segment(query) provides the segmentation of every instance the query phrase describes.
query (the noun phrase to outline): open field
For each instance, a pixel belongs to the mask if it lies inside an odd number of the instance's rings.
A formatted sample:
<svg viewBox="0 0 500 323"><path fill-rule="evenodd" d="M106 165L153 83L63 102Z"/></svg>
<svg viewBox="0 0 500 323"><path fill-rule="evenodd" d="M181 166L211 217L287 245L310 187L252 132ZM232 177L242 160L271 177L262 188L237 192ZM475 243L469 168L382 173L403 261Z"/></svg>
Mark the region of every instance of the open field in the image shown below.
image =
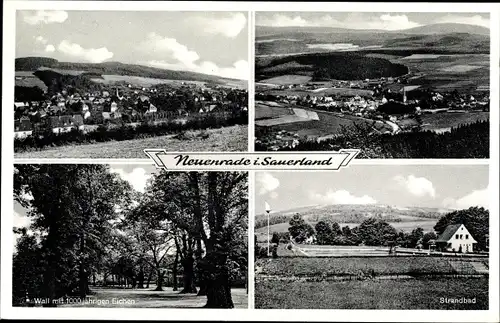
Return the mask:
<svg viewBox="0 0 500 323"><path fill-rule="evenodd" d="M319 95L327 95L354 96L358 95L363 96L371 96L374 92L370 90L350 88L333 88L329 87L319 91L315 91L296 89L285 89L283 90L273 89L262 91L266 94L274 95L279 96L293 96L297 95L299 96L303 96L312 95L310 96Z"/></svg>
<svg viewBox="0 0 500 323"><path fill-rule="evenodd" d="M293 110L289 108L284 107L267 105L268 104L256 102L255 105L255 118L256 120L263 119L274 118L293 114Z"/></svg>
<svg viewBox="0 0 500 323"><path fill-rule="evenodd" d="M384 256L376 257L353 256L351 257L284 257L273 259L266 259L258 260L255 265L259 270L259 274L272 276L301 277L321 277L351 275L357 276L362 275L368 275L372 277L388 275L416 275L420 274L435 275L471 274L470 270L465 265L462 270L458 267L450 263L449 258L443 257L413 256L394 256L390 257ZM351 249L355 250L360 249L377 249L376 247L366 246L367 247L353 246L323 246L324 249ZM481 258L479 259L469 259L463 262L476 261L488 264L488 258ZM321 249L320 246L312 245L309 246L299 245L307 253L308 248Z"/></svg>
<svg viewBox="0 0 500 323"><path fill-rule="evenodd" d="M393 281L389 280L346 281L340 282L325 281L317 282L291 281L256 281L255 288L255 308L293 309L436 309L457 310L488 309L488 278L470 279L457 278L451 279L442 279L413 279ZM476 299L475 304L468 304L446 303L440 298L463 298Z"/></svg>
<svg viewBox="0 0 500 323"><path fill-rule="evenodd" d="M116 75L102 75L102 78L92 78L91 80L98 83L109 84L120 82L125 82L137 86L141 86L148 87L159 84L177 84L181 85L183 81L184 83L195 84L201 86L205 84L205 82L192 81L172 80L156 78L142 77L138 76Z"/></svg>
<svg viewBox="0 0 500 323"><path fill-rule="evenodd" d="M450 55L414 54L409 56L390 59L392 63L399 63L409 67L412 73L418 73L423 75L422 77L410 79L409 83L413 85L420 85L425 88L432 87L442 91L451 91L455 89L459 91L464 90L475 90L478 86L485 85L489 85L489 55L485 54L464 54Z"/></svg>
<svg viewBox="0 0 500 323"><path fill-rule="evenodd" d="M62 146L38 151L34 151L19 153L15 153L15 158L147 158L143 150L147 148L159 148L171 151L247 151L248 147L248 127L237 125L224 128L207 130L209 134L209 138L205 139L181 140L173 138L176 135L170 135L140 139L81 145Z"/></svg>
<svg viewBox="0 0 500 323"><path fill-rule="evenodd" d="M93 294L88 296L86 303L78 303L74 300L75 303L69 304L58 305L58 307L95 307L108 308L112 307L143 308L202 308L206 303L206 296L196 296L196 294L181 294L177 291L172 291L172 288L164 288L164 291L154 291L154 286L149 289L127 289L94 287L90 287ZM232 289L231 292L235 308L248 308L248 296L245 289Z"/></svg>
<svg viewBox="0 0 500 323"><path fill-rule="evenodd" d="M284 76L280 76L262 80L259 82L281 85L299 84L303 84L308 82L313 78L309 76L299 75L282 75Z"/></svg>
<svg viewBox="0 0 500 323"><path fill-rule="evenodd" d="M488 112L451 113L445 113L426 114L422 114L421 117L422 121L425 126L422 126L423 130L434 130L439 129L456 127L461 124L466 124L475 122L481 120L481 121L488 120L490 116Z"/></svg>
<svg viewBox="0 0 500 323"><path fill-rule="evenodd" d="M392 130L389 126L384 123L349 115L344 115L313 110L317 113L319 120L306 120L302 122L294 120L296 122L290 123L281 123L273 127L277 128L274 130L283 130L296 133L302 137L310 137L310 139L330 135L339 134L343 127L349 127L356 123L368 124L378 131L383 132ZM261 113L257 111L261 107L256 106L256 116Z"/></svg>

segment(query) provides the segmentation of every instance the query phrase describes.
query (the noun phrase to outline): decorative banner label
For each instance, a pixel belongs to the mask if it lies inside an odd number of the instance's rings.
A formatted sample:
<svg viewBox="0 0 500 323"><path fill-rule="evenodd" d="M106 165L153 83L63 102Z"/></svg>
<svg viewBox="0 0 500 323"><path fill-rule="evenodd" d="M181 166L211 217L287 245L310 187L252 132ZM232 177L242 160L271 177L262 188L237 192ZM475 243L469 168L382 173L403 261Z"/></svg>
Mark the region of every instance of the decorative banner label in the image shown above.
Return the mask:
<svg viewBox="0 0 500 323"><path fill-rule="evenodd" d="M222 171L226 170L235 171L260 170L338 170L342 167L346 167L350 162L360 151L356 149L343 149L338 151L326 152L256 152L252 153L246 152L168 152L163 149L145 149L144 151L155 163L157 167L175 171L204 171L211 170Z"/></svg>

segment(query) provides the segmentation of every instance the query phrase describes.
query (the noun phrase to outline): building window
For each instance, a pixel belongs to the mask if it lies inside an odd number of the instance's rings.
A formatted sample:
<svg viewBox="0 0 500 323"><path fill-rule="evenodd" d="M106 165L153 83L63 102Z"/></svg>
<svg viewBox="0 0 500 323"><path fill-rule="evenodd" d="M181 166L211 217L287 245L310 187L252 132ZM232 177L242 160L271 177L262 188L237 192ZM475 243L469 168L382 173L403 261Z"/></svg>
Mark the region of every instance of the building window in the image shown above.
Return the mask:
<svg viewBox="0 0 500 323"><path fill-rule="evenodd" d="M455 239L459 239L459 235L457 233L455 236Z"/></svg>
<svg viewBox="0 0 500 323"><path fill-rule="evenodd" d="M460 235L460 239L463 239L463 235L461 233Z"/></svg>
<svg viewBox="0 0 500 323"><path fill-rule="evenodd" d="M465 236L466 241L468 238L469 240L469 235L467 233Z"/></svg>

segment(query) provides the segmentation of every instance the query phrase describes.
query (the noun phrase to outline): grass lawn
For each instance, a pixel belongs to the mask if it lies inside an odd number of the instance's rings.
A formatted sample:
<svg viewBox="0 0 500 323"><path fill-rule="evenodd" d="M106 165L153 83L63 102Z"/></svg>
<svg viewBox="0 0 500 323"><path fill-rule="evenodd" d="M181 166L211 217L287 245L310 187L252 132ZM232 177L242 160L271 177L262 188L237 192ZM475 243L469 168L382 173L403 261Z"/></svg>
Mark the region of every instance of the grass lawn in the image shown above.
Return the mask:
<svg viewBox="0 0 500 323"><path fill-rule="evenodd" d="M176 139L171 135L139 139L120 141L113 141L101 143L55 147L42 150L19 153L15 153L15 158L148 158L143 150L149 148L165 149L168 151L233 151L247 151L248 147L248 127L237 125L218 129L208 130L209 138L205 139L182 140Z"/></svg>
<svg viewBox="0 0 500 323"><path fill-rule="evenodd" d="M332 282L325 281L317 282L277 281L257 281L255 285L255 308L291 309L432 309L455 310L488 310L488 279L419 279L397 280L379 280ZM475 299L475 304L444 303L442 298L459 299L463 297Z"/></svg>
<svg viewBox="0 0 500 323"><path fill-rule="evenodd" d="M388 257L384 256L378 257L302 257L292 258L284 257L275 259L259 260L254 265L261 268L261 274L283 276L306 276L310 277L319 276L326 276L349 275L356 276L362 273L376 276L393 275L405 275L413 273L430 274L453 274L457 273L457 269L451 266L447 258L435 257L418 257L404 256ZM349 248L358 249L361 247L356 246L352 247L340 246L328 246L331 248L338 248L342 249ZM318 248L316 246L303 247L306 252L308 247ZM375 247L365 247L373 249ZM357 253L353 252L353 256Z"/></svg>
<svg viewBox="0 0 500 323"><path fill-rule="evenodd" d="M149 289L125 289L113 288L91 287L92 295L90 295L86 303L78 303L59 305L57 307L117 307L140 308L202 308L206 303L206 296L196 296L196 294L181 294L177 291L172 291L172 288L166 288L161 292L154 291L154 286ZM248 296L245 289L232 289L231 293L235 308L248 308Z"/></svg>

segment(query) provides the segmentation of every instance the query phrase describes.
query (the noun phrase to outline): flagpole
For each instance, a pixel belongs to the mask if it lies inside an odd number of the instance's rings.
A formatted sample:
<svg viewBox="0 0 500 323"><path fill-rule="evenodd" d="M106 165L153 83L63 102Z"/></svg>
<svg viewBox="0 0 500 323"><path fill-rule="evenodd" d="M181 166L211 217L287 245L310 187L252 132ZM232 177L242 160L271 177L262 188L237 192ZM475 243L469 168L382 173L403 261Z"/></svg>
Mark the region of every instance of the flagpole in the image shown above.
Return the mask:
<svg viewBox="0 0 500 323"><path fill-rule="evenodd" d="M269 217L270 219L269 213L271 212L267 211L267 239L268 237L267 242L267 254L269 257L270 253L270 232L269 221L270 223Z"/></svg>
<svg viewBox="0 0 500 323"><path fill-rule="evenodd" d="M267 215L267 254L269 257L270 253L270 213L271 209L270 205L266 202L265 203L265 208Z"/></svg>

